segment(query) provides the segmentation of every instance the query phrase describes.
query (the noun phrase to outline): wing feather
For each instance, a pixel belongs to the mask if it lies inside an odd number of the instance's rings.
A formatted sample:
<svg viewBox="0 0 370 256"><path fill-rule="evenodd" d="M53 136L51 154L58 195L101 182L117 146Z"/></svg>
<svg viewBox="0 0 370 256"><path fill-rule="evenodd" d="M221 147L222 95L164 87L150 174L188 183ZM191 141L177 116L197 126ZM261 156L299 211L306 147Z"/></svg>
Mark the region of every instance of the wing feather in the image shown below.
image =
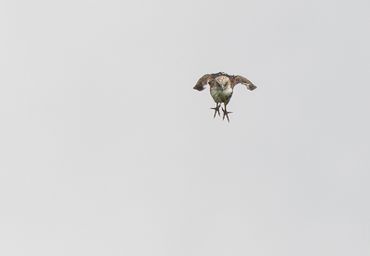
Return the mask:
<svg viewBox="0 0 370 256"><path fill-rule="evenodd" d="M244 77L239 75L235 76L232 83L232 87L233 87L238 84L240 83L245 85L247 88L247 89L252 91L253 90L257 88L251 81Z"/></svg>
<svg viewBox="0 0 370 256"><path fill-rule="evenodd" d="M206 74L204 75L198 80L196 84L193 88L194 89L201 91L205 89L205 84L206 86L211 78L212 80L212 74Z"/></svg>

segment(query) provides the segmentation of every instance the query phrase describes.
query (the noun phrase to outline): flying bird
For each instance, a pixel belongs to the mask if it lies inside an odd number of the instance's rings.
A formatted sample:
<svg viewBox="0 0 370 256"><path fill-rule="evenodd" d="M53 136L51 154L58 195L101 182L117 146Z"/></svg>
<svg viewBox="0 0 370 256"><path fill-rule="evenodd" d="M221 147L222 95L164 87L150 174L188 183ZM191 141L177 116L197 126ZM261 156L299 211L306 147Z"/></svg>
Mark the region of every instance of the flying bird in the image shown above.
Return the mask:
<svg viewBox="0 0 370 256"><path fill-rule="evenodd" d="M204 90L207 84L210 86L210 93L216 104L217 105L213 108L214 112L214 119L217 113L220 117L220 113L219 109L223 103L224 107L222 107L223 115L223 120L227 117L228 123L230 120L228 114L233 112L228 112L226 107L232 97L234 86L240 83L245 85L247 89L252 91L257 88L253 83L246 78L242 76L238 75L229 75L223 72L220 72L212 74L206 74L201 77L197 82L193 89L200 91Z"/></svg>

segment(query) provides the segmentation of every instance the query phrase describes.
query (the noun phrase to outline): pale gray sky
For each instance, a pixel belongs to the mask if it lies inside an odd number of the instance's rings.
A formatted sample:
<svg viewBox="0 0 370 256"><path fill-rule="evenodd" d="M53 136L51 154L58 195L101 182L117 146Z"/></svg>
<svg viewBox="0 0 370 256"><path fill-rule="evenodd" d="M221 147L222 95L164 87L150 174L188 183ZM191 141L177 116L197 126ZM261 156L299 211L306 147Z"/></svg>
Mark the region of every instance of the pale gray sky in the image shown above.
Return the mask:
<svg viewBox="0 0 370 256"><path fill-rule="evenodd" d="M204 256L208 255L299 256L368 256L370 252L370 126L369 114L370 28L370 1L291 0L271 1L112 1L67 0L63 1L4 1L0 5L0 156L0 255L56 255ZM251 93L242 86L237 87L228 109L233 112L230 123L212 117L213 102L208 91L199 92L191 89L202 74L220 71L246 76L259 87Z"/></svg>

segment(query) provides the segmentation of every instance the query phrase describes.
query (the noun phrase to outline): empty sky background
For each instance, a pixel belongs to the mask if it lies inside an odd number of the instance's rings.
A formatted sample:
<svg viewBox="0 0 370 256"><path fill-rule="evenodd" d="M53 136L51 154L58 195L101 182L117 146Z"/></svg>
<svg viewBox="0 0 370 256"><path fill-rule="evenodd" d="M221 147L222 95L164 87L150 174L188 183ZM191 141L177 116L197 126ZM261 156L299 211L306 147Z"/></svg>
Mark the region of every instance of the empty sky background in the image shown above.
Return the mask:
<svg viewBox="0 0 370 256"><path fill-rule="evenodd" d="M346 255L366 256L370 255L370 123L369 116L370 26L370 1L291 0L271 1L112 1L67 0L63 1L4 1L0 5L0 255L78 255L203 256L210 255L297 256ZM241 85L237 86L228 109L233 112L230 123L212 117L213 101L208 91L199 92L192 89L200 75L219 71L244 75L259 87L251 93Z"/></svg>

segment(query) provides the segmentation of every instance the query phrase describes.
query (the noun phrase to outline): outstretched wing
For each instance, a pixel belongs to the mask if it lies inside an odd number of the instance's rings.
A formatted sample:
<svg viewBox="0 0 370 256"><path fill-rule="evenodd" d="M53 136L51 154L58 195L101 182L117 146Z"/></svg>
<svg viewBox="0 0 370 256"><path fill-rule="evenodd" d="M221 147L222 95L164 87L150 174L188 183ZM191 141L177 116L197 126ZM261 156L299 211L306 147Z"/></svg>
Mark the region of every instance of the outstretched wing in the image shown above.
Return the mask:
<svg viewBox="0 0 370 256"><path fill-rule="evenodd" d="M199 90L197 91L201 91L205 89L205 85L207 85L208 81L212 79L213 75L211 74L206 74L204 75L198 80L196 84L193 88L193 89Z"/></svg>
<svg viewBox="0 0 370 256"><path fill-rule="evenodd" d="M232 87L233 87L238 84L240 83L245 85L247 88L247 89L252 91L253 90L257 88L251 81L246 78L242 76L236 75L238 76L235 76L232 82Z"/></svg>

